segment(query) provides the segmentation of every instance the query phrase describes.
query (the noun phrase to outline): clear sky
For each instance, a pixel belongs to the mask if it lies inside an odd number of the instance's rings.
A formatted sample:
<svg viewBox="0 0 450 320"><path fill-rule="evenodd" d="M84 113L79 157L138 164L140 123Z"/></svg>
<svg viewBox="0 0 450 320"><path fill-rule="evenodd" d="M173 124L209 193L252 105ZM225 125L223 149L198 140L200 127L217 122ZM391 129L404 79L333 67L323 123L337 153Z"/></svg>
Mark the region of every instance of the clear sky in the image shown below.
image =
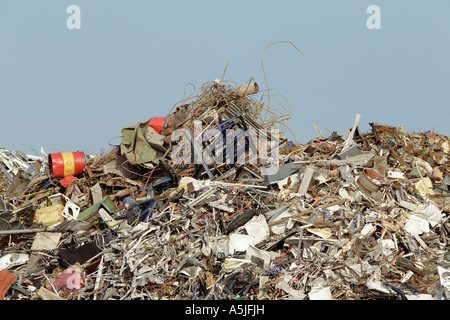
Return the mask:
<svg viewBox="0 0 450 320"><path fill-rule="evenodd" d="M409 131L433 130L438 133L450 135L450 1L380 0L241 1L231 0L226 1L62 0L0 0L0 147L32 154L42 146L47 153L81 151L91 154L110 151L110 144L120 144L121 129L156 116L165 116L175 103L183 98L187 83L194 84L197 91L204 83L221 77L229 59L225 79L241 84L253 77L262 90L266 89L261 64L262 51L268 44L278 41L290 41L303 51L302 55L286 42L271 46L264 52L264 69L271 92L285 97L289 102L292 116L289 125L298 143L304 143L318 136L312 123L316 122L326 136L330 130L345 134L345 128L352 128L356 113L361 114L360 129L365 132L369 130L368 122L403 127ZM70 30L65 23L70 15L66 11L69 5L77 5L81 10L81 29ZM368 29L366 21L372 15L365 10L372 4L380 8L380 29Z"/></svg>

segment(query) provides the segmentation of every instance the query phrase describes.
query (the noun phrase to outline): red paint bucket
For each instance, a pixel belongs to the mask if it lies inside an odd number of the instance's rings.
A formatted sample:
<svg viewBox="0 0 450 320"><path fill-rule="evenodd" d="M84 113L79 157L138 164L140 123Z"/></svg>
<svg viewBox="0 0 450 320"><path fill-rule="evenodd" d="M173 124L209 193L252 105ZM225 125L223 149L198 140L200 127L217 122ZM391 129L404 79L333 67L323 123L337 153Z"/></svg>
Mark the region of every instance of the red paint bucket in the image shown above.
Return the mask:
<svg viewBox="0 0 450 320"><path fill-rule="evenodd" d="M55 153L49 154L48 159L50 174L53 177L65 177L71 175L77 175L82 173L84 168L86 165L86 160L84 152L73 152L71 153Z"/></svg>

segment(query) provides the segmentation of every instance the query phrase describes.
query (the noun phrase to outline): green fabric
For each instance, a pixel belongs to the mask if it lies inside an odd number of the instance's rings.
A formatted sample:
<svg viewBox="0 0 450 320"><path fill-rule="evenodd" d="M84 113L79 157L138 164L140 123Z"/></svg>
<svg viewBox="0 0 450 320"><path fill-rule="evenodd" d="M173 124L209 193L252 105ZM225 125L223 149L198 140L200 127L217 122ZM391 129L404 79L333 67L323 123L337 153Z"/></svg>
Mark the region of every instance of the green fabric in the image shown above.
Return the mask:
<svg viewBox="0 0 450 320"><path fill-rule="evenodd" d="M140 122L134 126L123 128L121 132L122 134L122 139L120 149L121 154L125 155L131 164L139 164L151 162L155 160L158 156L158 152L153 148L149 144L146 139L145 136L150 119L144 122Z"/></svg>

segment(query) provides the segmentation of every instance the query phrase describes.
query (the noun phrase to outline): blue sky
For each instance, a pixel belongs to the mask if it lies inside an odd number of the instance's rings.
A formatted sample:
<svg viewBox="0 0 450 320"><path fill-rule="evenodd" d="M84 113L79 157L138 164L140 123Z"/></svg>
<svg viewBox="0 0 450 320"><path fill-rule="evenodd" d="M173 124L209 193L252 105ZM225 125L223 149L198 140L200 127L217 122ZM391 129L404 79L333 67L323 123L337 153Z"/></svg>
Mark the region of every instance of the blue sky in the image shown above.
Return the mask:
<svg viewBox="0 0 450 320"><path fill-rule="evenodd" d="M450 111L450 0L418 1L411 0L381 1L350 0L282 1L212 1L70 0L1 0L0 5L0 147L32 154L42 146L47 153L81 151L91 154L110 151L111 144L119 144L121 129L156 116L165 116L175 103L183 98L186 85L191 82L198 90L204 83L221 77L229 58L225 79L241 84L252 78L265 90L261 59L264 48L272 42L291 41L305 54L301 54L286 42L270 46L264 53L264 70L272 93L284 96L289 102L292 116L289 125L298 143L304 143L318 136L312 123L317 122L322 132L328 136L327 130L345 134L345 129L352 127L356 113L361 114L360 130L369 131L369 122L402 127L410 131L432 130L449 136ZM67 7L73 4L81 8L81 30L69 30L66 25ZM369 30L366 25L369 5L378 5L381 10L381 30ZM279 103L287 104L282 98Z"/></svg>

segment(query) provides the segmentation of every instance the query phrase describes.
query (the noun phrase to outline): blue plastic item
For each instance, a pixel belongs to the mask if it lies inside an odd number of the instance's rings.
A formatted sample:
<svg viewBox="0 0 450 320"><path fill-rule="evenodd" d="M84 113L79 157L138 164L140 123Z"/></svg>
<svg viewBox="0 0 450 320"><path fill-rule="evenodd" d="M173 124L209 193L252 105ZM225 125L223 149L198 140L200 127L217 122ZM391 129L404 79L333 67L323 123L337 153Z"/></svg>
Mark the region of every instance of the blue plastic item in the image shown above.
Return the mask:
<svg viewBox="0 0 450 320"><path fill-rule="evenodd" d="M130 197L126 197L123 201L124 207L126 208L127 212L128 213L132 214L134 216L138 215L140 212L141 211L140 206L136 201L136 200Z"/></svg>

